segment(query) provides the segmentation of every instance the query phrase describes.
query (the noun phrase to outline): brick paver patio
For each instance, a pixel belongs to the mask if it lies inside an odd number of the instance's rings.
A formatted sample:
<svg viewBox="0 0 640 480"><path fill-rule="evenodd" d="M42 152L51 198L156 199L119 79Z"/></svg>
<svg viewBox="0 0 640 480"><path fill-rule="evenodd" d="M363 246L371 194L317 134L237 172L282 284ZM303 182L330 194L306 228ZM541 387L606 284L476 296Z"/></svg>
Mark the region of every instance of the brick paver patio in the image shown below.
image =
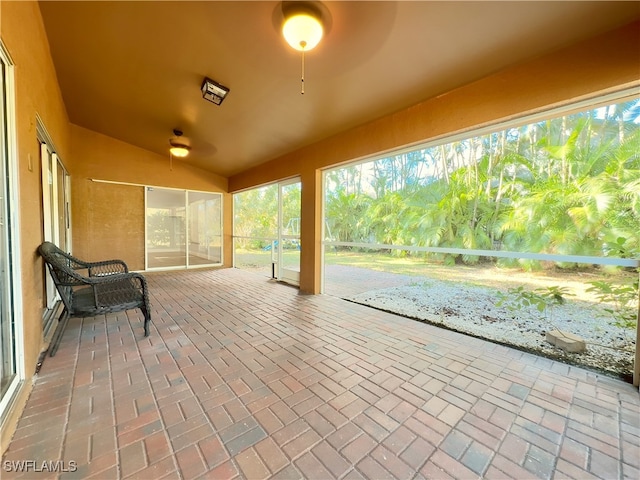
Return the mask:
<svg viewBox="0 0 640 480"><path fill-rule="evenodd" d="M2 478L196 479L241 478L379 479L464 478L640 478L640 401L637 389L622 381L341 300L331 295L309 296L251 273L229 269L148 274L153 310L151 337L143 338L142 314L133 312L70 322L57 355L45 360L14 437L3 460Z"/></svg>

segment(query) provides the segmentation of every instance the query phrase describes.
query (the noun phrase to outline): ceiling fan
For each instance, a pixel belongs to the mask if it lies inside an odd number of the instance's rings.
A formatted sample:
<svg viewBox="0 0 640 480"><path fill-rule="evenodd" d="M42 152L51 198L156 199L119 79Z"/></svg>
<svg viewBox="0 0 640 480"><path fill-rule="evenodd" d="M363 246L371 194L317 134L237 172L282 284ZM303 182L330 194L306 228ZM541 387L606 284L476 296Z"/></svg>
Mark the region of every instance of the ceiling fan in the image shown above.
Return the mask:
<svg viewBox="0 0 640 480"><path fill-rule="evenodd" d="M169 142L170 146L169 152L173 157L182 158L186 157L189 153L191 149L191 143L189 138L184 136L182 131L178 129L173 129L174 136L170 138Z"/></svg>
<svg viewBox="0 0 640 480"><path fill-rule="evenodd" d="M191 138L184 136L182 129L175 128L169 140L170 168L173 169L173 160L176 159L183 161L187 161L187 156L195 156L199 160L209 160L213 161L213 156L217 153L217 148L205 138L203 138L201 133L196 132L195 136Z"/></svg>

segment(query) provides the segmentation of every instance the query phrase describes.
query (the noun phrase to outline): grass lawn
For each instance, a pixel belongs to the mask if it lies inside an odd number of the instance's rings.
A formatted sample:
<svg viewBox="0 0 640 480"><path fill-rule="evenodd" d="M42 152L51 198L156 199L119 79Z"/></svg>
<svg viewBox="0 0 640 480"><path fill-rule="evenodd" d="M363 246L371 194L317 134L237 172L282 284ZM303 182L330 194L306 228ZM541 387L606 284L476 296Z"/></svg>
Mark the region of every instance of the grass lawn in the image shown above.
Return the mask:
<svg viewBox="0 0 640 480"><path fill-rule="evenodd" d="M475 265L459 265L447 266L435 260L416 257L395 255L384 252L335 251L328 248L325 254L324 259L327 266L337 265L355 267L371 270L416 277L416 282L423 278L432 278L493 287L502 290L522 285L529 289L544 288L555 286L566 287L570 289L576 298L594 302L594 295L586 292L592 281L603 280L613 283L631 284L638 276L637 272L595 268L573 269L560 269L551 264L538 271L528 272L518 268L500 267L488 262ZM236 267L240 268L260 270L271 273L271 251L235 249ZM296 249L283 250L284 262L286 266L298 265L300 252Z"/></svg>

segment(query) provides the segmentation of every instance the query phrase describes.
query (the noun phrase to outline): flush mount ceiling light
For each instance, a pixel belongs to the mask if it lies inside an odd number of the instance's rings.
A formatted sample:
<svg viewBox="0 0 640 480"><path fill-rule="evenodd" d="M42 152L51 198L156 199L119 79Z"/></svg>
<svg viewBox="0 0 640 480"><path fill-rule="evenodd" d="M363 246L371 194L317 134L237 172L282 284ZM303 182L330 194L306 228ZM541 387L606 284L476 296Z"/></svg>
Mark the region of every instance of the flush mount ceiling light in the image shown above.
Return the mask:
<svg viewBox="0 0 640 480"><path fill-rule="evenodd" d="M173 129L174 136L169 140L170 146L170 154L175 157L182 158L186 157L191 149L190 143L189 139L183 136L183 132L177 129Z"/></svg>
<svg viewBox="0 0 640 480"><path fill-rule="evenodd" d="M204 78L201 88L203 98L219 106L226 97L229 92L228 88L206 77Z"/></svg>
<svg viewBox="0 0 640 480"><path fill-rule="evenodd" d="M283 35L288 44L293 48L300 51L309 51L316 47L322 38L324 31L323 25L319 14L304 4L299 4L289 8L285 15L285 19L282 28Z"/></svg>
<svg viewBox="0 0 640 480"><path fill-rule="evenodd" d="M301 94L304 94L304 68L305 52L310 51L318 45L324 34L324 25L321 11L316 2L282 2L282 11L284 19L282 26L282 34L289 45L294 49L302 52L301 85Z"/></svg>

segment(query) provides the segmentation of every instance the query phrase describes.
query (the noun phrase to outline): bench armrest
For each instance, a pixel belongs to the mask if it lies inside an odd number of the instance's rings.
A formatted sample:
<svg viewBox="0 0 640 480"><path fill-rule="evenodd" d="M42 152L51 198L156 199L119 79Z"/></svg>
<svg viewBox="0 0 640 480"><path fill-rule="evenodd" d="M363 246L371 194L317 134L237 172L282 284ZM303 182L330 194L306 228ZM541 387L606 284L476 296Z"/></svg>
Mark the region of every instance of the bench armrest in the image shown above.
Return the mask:
<svg viewBox="0 0 640 480"><path fill-rule="evenodd" d="M142 298L145 304L148 304L148 290L146 278L142 274L135 272L130 273L110 274L103 276L93 277L87 278L87 283L92 287L96 306L101 308L119 305L124 303L137 302Z"/></svg>

